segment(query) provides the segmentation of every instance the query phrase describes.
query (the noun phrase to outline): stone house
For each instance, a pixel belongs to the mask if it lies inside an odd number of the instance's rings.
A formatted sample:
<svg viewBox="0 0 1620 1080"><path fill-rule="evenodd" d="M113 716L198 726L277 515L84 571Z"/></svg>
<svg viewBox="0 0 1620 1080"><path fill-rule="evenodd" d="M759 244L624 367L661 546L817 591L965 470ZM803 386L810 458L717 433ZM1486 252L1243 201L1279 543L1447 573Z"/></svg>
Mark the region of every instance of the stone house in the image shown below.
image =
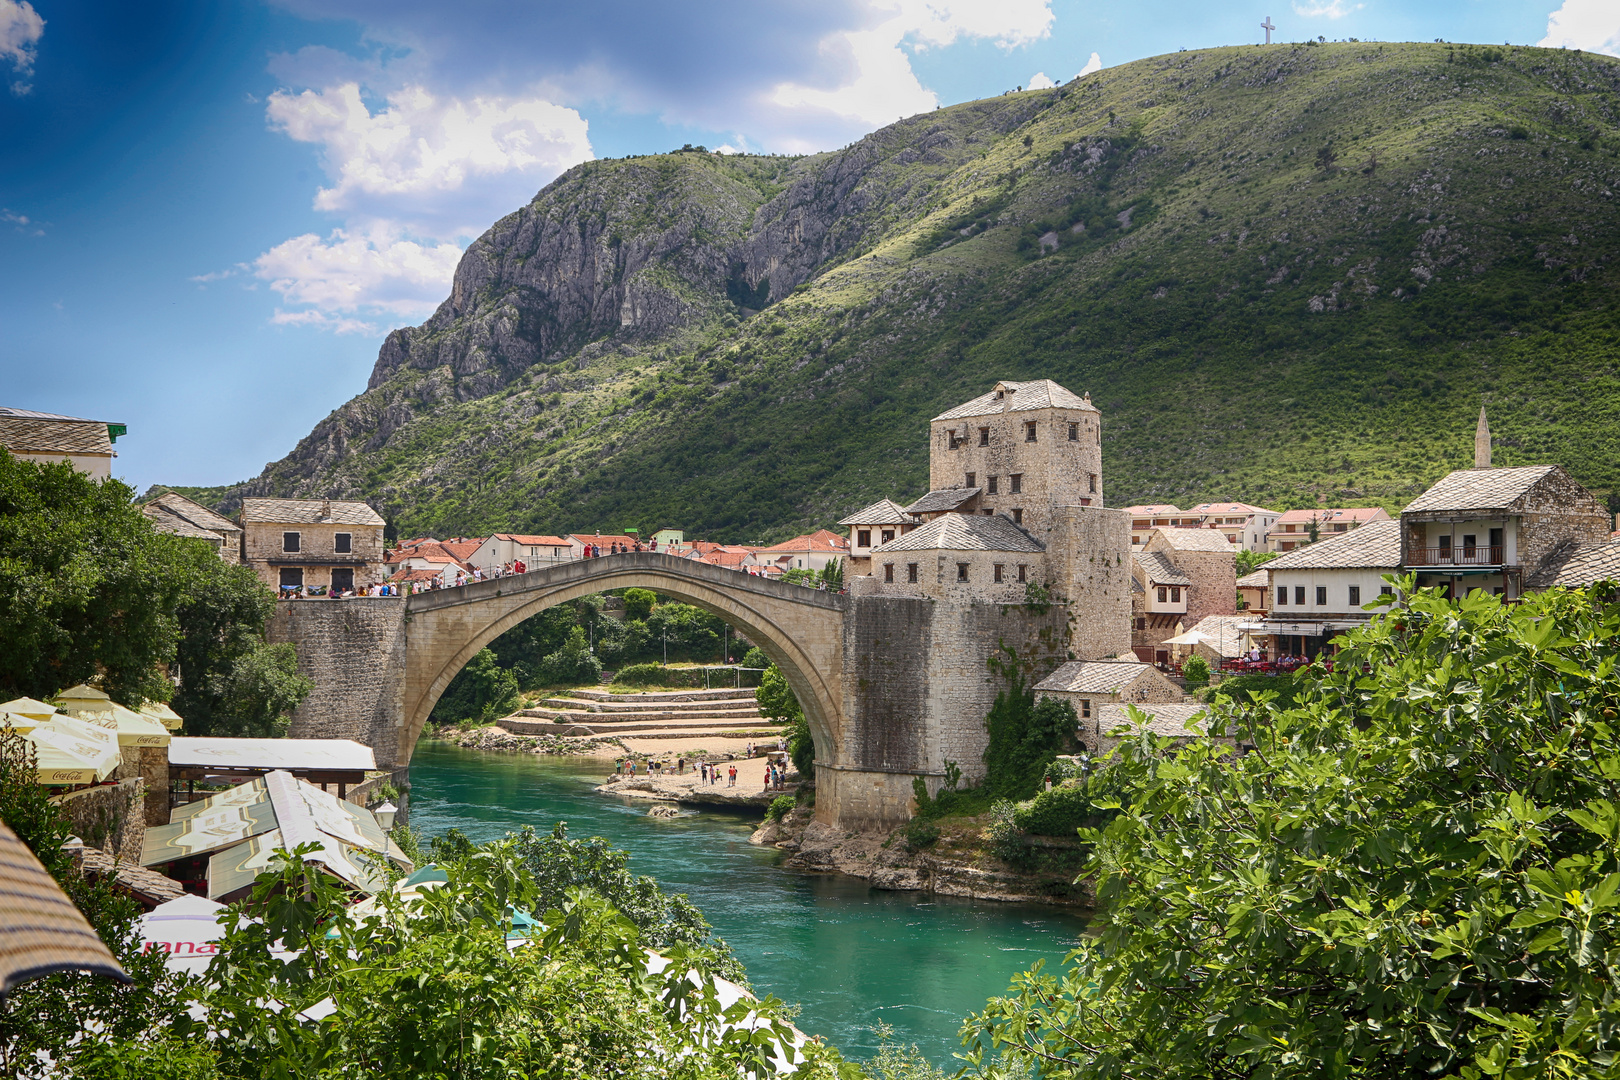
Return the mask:
<svg viewBox="0 0 1620 1080"><path fill-rule="evenodd" d="M850 554L849 541L828 529L820 529L813 533L797 537L769 547L750 549L759 565L773 564L785 571L789 569L807 569L819 571L834 560L846 560Z"/></svg>
<svg viewBox="0 0 1620 1080"><path fill-rule="evenodd" d="M1168 663L1171 655L1163 641L1211 615L1236 615L1235 547L1217 530L1197 528L1157 528L1150 533L1146 542L1132 557L1132 574L1140 590L1132 593L1132 650L1143 662Z"/></svg>
<svg viewBox="0 0 1620 1080"><path fill-rule="evenodd" d="M1370 522L1391 520L1390 515L1380 507L1350 507L1346 508L1311 508L1287 511L1276 518L1267 537L1267 550L1279 552L1290 551L1312 542L1311 534L1314 529L1318 540L1327 538L1333 534L1348 532Z"/></svg>
<svg viewBox="0 0 1620 1080"><path fill-rule="evenodd" d="M1387 588L1382 576L1400 572L1400 522L1383 519L1296 549L1264 565L1262 572L1268 574L1273 605L1263 619L1251 622L1251 634L1269 658L1297 656L1315 658L1335 635L1363 624L1372 617L1364 605L1377 603Z"/></svg>
<svg viewBox="0 0 1620 1080"><path fill-rule="evenodd" d="M113 447L117 437L127 434L127 425L0 406L0 445L17 459L44 462L68 462L78 471L98 480L108 479L111 474L111 462L117 455Z"/></svg>
<svg viewBox="0 0 1620 1080"><path fill-rule="evenodd" d="M1080 741L1087 750L1097 754L1106 754L1116 748L1123 739L1136 737L1144 728L1155 735L1173 740L1172 749L1187 745L1196 739L1213 738L1215 742L1236 752L1245 748L1234 735L1210 737L1207 733L1208 706L1200 703L1171 703L1137 707L1146 717L1146 724L1138 725L1130 716L1128 704L1104 705L1090 726L1083 721L1078 732ZM1123 735L1108 734L1121 728L1130 729Z"/></svg>
<svg viewBox="0 0 1620 1080"><path fill-rule="evenodd" d="M1267 537L1273 525L1281 516L1279 512L1240 502L1198 504L1185 514L1198 515L1200 527L1216 529L1240 550L1251 551L1267 551Z"/></svg>
<svg viewBox="0 0 1620 1080"><path fill-rule="evenodd" d="M572 545L565 538L548 535L513 534L496 533L481 541L465 561L486 573L520 560L531 570L573 558Z"/></svg>
<svg viewBox="0 0 1620 1080"><path fill-rule="evenodd" d="M174 492L168 492L143 505L142 512L158 531L202 540L210 544L225 562L237 565L241 560L241 527L228 519Z"/></svg>
<svg viewBox="0 0 1620 1080"><path fill-rule="evenodd" d="M1527 580L1567 549L1606 544L1610 537L1610 519L1605 505L1557 464L1495 469L1487 466L1450 472L1401 512L1399 539L1402 566L1417 573L1420 587L1440 586L1456 596L1478 587L1514 600L1528 587Z"/></svg>
<svg viewBox="0 0 1620 1080"><path fill-rule="evenodd" d="M1007 604L1024 604L1029 584L1042 582L1044 547L1001 514L994 517L950 514L938 518L872 551L872 573L861 580L860 595L886 595Z"/></svg>
<svg viewBox="0 0 1620 1080"><path fill-rule="evenodd" d="M253 568L265 584L273 588L292 588L344 590L360 588L382 581L385 576L384 520L367 503L321 499L244 498L241 513L243 563Z"/></svg>
<svg viewBox="0 0 1620 1080"><path fill-rule="evenodd" d="M1103 506L1100 414L1087 397L1079 397L1051 380L1016 382L1003 380L988 393L938 415L930 423L930 495L958 489L967 498L955 508L938 512L1003 514L1049 548L1060 506ZM923 515L936 511L911 505L906 511Z"/></svg>
<svg viewBox="0 0 1620 1080"><path fill-rule="evenodd" d="M1187 696L1178 685L1156 668L1133 657L1124 656L1104 660L1068 661L1035 685L1034 691L1038 698L1049 697L1070 702L1074 707L1082 730L1094 729L1101 707L1115 704L1179 703L1187 701Z"/></svg>
<svg viewBox="0 0 1620 1080"><path fill-rule="evenodd" d="M848 574L866 574L871 572L870 555L874 548L890 542L921 524L922 518L908 512L897 503L885 498L862 509L840 520L839 525L848 527L849 564L846 570Z"/></svg>

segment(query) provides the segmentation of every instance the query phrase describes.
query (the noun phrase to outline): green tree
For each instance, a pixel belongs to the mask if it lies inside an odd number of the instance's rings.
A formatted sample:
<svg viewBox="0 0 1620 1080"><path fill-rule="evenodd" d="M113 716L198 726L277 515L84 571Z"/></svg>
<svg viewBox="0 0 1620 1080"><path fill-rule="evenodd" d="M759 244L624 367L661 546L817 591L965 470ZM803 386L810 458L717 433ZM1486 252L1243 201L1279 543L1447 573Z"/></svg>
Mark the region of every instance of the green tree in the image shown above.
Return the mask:
<svg viewBox="0 0 1620 1080"><path fill-rule="evenodd" d="M1007 685L998 694L986 719L989 738L983 759L986 766L985 789L991 794L1015 801L1031 798L1041 784L1048 766L1076 737L1078 719L1072 703L1054 698L1044 698L1038 703L1014 657L1009 654L1007 662L994 664L1007 680Z"/></svg>
<svg viewBox="0 0 1620 1080"><path fill-rule="evenodd" d="M270 736L276 720L283 718L308 691L289 701L287 691L292 688L281 678L263 683L270 696L262 699L243 693L250 679L233 676L239 662L265 676L273 658L265 653L264 628L274 611L275 597L250 567L225 564L207 544L189 542L179 546L186 572L185 588L175 611L180 633L176 657L180 681L171 705L184 719L187 734ZM290 645L283 650L290 663L293 659ZM228 702L221 696L228 691L232 699Z"/></svg>
<svg viewBox="0 0 1620 1080"><path fill-rule="evenodd" d="M1253 572L1261 566L1279 557L1281 553L1277 552L1240 550L1235 554L1235 574L1240 577L1245 576Z"/></svg>
<svg viewBox="0 0 1620 1080"><path fill-rule="evenodd" d="M512 712L519 700L517 680L509 670L500 667L492 651L486 648L477 653L451 682L433 710L433 717L441 723L489 723ZM576 628L575 633L584 635Z"/></svg>
<svg viewBox="0 0 1620 1080"><path fill-rule="evenodd" d="M540 682L549 685L558 685L599 682L602 669L601 662L589 647L585 629L576 626L571 630L563 648L543 658L538 675Z"/></svg>
<svg viewBox="0 0 1620 1080"><path fill-rule="evenodd" d="M645 620L652 610L657 600L657 594L649 589L632 588L625 591L623 598L626 618L630 620Z"/></svg>
<svg viewBox="0 0 1620 1080"><path fill-rule="evenodd" d="M829 591L837 592L842 590L844 583L844 563L842 559L834 557L821 570L819 576L821 581Z"/></svg>
<svg viewBox="0 0 1620 1080"><path fill-rule="evenodd" d="M292 712L314 688L311 680L298 673L294 646L288 643L270 644L258 639L248 651L235 657L227 669L210 673L206 692L212 705L208 730L211 734L242 737L280 737L286 734ZM182 714L187 720L187 731L191 730L190 715Z"/></svg>
<svg viewBox="0 0 1620 1080"><path fill-rule="evenodd" d="M1203 656L1194 654L1183 663L1182 671L1185 687L1188 691L1196 691L1208 686L1210 679L1210 666Z"/></svg>
<svg viewBox="0 0 1620 1080"><path fill-rule="evenodd" d="M1110 766L1124 795L1107 827L1089 831L1099 914L1060 973L1032 969L967 1025L975 1056L1004 1051L1045 1077L1463 1077L1614 1077L1620 1060L1620 739L1620 613L1608 588L1532 595L1512 607L1478 591L1453 604L1407 582L1401 607L1344 637L1333 673L1310 667L1296 704L1285 707L1265 697L1219 707L1210 728L1255 746L1239 756L1206 739L1172 753L1170 741L1145 733L1121 746Z"/></svg>

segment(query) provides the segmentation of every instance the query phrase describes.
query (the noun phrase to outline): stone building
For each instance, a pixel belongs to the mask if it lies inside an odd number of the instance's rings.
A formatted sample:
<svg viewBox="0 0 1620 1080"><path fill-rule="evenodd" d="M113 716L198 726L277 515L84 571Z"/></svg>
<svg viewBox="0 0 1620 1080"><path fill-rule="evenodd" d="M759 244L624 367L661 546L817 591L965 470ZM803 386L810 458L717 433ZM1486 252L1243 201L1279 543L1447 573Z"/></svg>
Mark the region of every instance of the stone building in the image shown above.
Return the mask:
<svg viewBox="0 0 1620 1080"><path fill-rule="evenodd" d="M1045 548L1006 518L947 514L879 547L871 557L870 583L863 585L863 595L912 596L941 600L1019 604L1025 603L1029 584L1044 582Z"/></svg>
<svg viewBox="0 0 1620 1080"><path fill-rule="evenodd" d="M367 503L317 499L244 498L242 502L242 558L271 588L302 588L306 590L349 590L377 583L385 578L383 520Z"/></svg>
<svg viewBox="0 0 1620 1080"><path fill-rule="evenodd" d="M241 527L228 519L174 492L169 492L143 505L142 512L157 530L175 535L199 539L210 544L225 562L237 565L241 560Z"/></svg>
<svg viewBox="0 0 1620 1080"><path fill-rule="evenodd" d="M1177 703L1186 702L1187 696L1179 686L1155 667L1128 655L1104 660L1066 662L1033 688L1038 698L1050 697L1068 701L1073 705L1082 730L1093 729L1102 706L1118 704Z"/></svg>
<svg viewBox="0 0 1620 1080"><path fill-rule="evenodd" d="M1316 657L1334 635L1364 624L1371 616L1364 606L1378 603L1386 588L1383 575L1400 573L1400 523L1385 519L1286 553L1261 568L1269 575L1273 607L1263 620L1252 625L1251 635L1271 658L1282 656Z"/></svg>
<svg viewBox="0 0 1620 1080"><path fill-rule="evenodd" d="M1156 736L1172 739L1172 750L1189 744L1198 739L1209 738L1235 753L1243 751L1248 746L1232 734L1209 736L1207 725L1209 706L1199 703L1172 703L1137 707L1146 719L1145 724L1138 724L1130 716L1130 704L1104 705L1090 724L1082 723L1079 733L1080 740L1087 750L1096 754L1105 754L1116 748L1123 739L1136 737L1144 728ZM1123 735L1109 734L1123 729L1127 729Z"/></svg>
<svg viewBox="0 0 1620 1080"><path fill-rule="evenodd" d="M921 518L907 511L895 501L884 498L842 519L837 523L848 528L849 561L846 572L851 575L867 574L871 572L870 554L873 548L889 543L920 525Z"/></svg>
<svg viewBox="0 0 1620 1080"><path fill-rule="evenodd" d="M1132 650L1139 659L1152 663L1169 663L1172 657L1163 642L1211 615L1235 615L1237 594L1235 568L1236 548L1217 529L1159 528L1152 531L1143 547L1131 557L1132 574L1138 587L1132 593Z"/></svg>
<svg viewBox="0 0 1620 1080"><path fill-rule="evenodd" d="M117 455L113 447L117 437L127 434L126 425L0 406L0 445L17 459L44 462L68 462L77 470L95 479L104 480L111 476L111 462Z"/></svg>

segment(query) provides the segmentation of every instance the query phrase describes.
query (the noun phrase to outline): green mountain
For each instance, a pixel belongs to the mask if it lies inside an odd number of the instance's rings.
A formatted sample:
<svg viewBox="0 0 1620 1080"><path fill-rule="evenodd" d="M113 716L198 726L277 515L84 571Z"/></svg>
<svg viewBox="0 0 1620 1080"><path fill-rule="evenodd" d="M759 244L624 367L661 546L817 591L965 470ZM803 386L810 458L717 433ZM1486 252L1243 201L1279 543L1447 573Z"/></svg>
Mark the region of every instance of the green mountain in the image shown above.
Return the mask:
<svg viewBox="0 0 1620 1080"><path fill-rule="evenodd" d="M880 496L913 497L927 488L927 420L1003 378L1049 377L1092 396L1104 414L1107 503L1238 499L1287 508L1324 500L1397 506L1449 468L1472 464L1472 432L1481 402L1489 407L1498 464L1559 461L1598 492L1620 492L1620 128L1620 62L1597 55L1524 48L1352 43L1198 50L1142 60L1058 87L965 104L900 121L840 151L798 158L681 153L588 163L569 171L469 247L446 302L423 326L395 331L382 348L368 390L331 413L292 453L246 484L199 493L227 506L242 494L363 496L407 534L677 526L717 540L770 540L828 522Z"/></svg>

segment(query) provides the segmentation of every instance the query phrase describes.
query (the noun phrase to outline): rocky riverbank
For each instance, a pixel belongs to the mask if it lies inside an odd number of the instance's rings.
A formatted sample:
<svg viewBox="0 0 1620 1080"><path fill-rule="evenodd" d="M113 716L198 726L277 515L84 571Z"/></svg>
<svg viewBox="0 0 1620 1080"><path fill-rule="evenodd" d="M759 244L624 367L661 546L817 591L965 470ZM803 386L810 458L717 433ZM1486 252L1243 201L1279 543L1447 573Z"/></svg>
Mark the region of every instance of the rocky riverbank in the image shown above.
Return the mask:
<svg viewBox="0 0 1620 1080"><path fill-rule="evenodd" d="M704 784L696 772L656 776L613 776L594 790L601 794L687 804L765 810L778 796L796 794L798 785L792 782L780 789L766 790L763 785L764 759L746 759L735 763L740 768L737 787L728 787L724 779L716 784Z"/></svg>
<svg viewBox="0 0 1620 1080"><path fill-rule="evenodd" d="M608 737L578 738L548 735L534 736L514 734L496 726L465 729L449 726L434 730L431 734L436 738L467 749L503 753L522 753L565 756L619 756L628 752L620 739Z"/></svg>
<svg viewBox="0 0 1620 1080"><path fill-rule="evenodd" d="M811 806L800 806L782 820L765 822L750 838L750 843L776 847L790 853L784 863L791 868L842 873L869 881L876 888L900 891L922 891L981 900L1042 903L1081 908L1092 907L1093 895L1089 886L1073 884L1082 859L1078 842L1051 838L1029 839L1027 867L1016 867L994 856L982 834L985 822L975 818L941 819L938 839L925 849L910 849L903 828L887 834L845 832L814 821Z"/></svg>

